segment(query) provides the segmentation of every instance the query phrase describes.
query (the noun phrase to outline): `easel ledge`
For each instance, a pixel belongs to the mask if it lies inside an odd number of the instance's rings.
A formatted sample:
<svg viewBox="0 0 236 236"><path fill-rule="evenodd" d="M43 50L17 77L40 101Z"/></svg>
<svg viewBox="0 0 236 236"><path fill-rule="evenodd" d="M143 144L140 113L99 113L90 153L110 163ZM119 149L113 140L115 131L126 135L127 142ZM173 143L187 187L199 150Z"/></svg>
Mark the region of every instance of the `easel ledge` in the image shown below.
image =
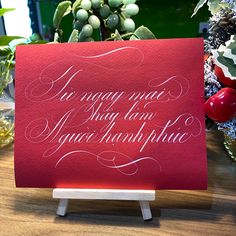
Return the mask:
<svg viewBox="0 0 236 236"><path fill-rule="evenodd" d="M66 215L69 202L69 199L88 199L93 200L91 199L98 200L130 200L139 201L140 206L142 213L143 218L145 221L153 219L152 218L152 216L150 208L149 201L154 201L155 199L155 190L135 190L101 189L75 189L61 188L57 188L53 190L53 198L60 199L57 211L57 215L61 216L65 216Z"/></svg>

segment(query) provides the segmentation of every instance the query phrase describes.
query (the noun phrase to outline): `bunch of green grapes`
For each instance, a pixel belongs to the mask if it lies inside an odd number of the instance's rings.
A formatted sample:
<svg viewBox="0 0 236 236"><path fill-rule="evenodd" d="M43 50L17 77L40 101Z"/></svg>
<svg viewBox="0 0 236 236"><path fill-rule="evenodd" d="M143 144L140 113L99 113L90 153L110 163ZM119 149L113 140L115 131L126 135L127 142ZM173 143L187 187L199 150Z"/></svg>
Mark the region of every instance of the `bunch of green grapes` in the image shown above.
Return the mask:
<svg viewBox="0 0 236 236"><path fill-rule="evenodd" d="M136 0L77 0L77 4L74 10L74 29L77 29L79 32L79 41L94 41L93 36L94 31L101 27L105 27L111 34L117 30L123 34L124 33L134 32L135 28L135 24L131 17L139 13L139 8L136 3Z"/></svg>

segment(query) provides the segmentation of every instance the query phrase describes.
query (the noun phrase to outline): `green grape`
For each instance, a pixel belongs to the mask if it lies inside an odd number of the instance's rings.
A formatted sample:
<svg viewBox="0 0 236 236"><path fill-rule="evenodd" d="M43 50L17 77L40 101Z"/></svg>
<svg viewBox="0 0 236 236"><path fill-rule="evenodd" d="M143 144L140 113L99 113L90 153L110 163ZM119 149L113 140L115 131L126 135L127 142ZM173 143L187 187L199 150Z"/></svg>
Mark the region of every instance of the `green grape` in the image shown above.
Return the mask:
<svg viewBox="0 0 236 236"><path fill-rule="evenodd" d="M108 17L111 12L110 7L108 5L104 4L100 9L99 12L102 18L104 19Z"/></svg>
<svg viewBox="0 0 236 236"><path fill-rule="evenodd" d="M95 41L92 37L88 37L83 40L85 42L94 42Z"/></svg>
<svg viewBox="0 0 236 236"><path fill-rule="evenodd" d="M74 26L74 29L76 29L80 31L81 31L85 23L81 21L77 20L74 22L73 28Z"/></svg>
<svg viewBox="0 0 236 236"><path fill-rule="evenodd" d="M132 16L138 14L139 10L139 7L135 4L129 4L125 7L124 11L126 14Z"/></svg>
<svg viewBox="0 0 236 236"><path fill-rule="evenodd" d="M83 35L82 30L79 34L79 40L77 41L81 42L85 41L86 37Z"/></svg>
<svg viewBox="0 0 236 236"><path fill-rule="evenodd" d="M94 15L91 15L88 20L89 24L95 29L98 29L100 26L100 21L98 17Z"/></svg>
<svg viewBox="0 0 236 236"><path fill-rule="evenodd" d="M116 27L119 23L119 16L116 14L111 14L107 19L106 24L107 22L107 26L111 29L115 29Z"/></svg>
<svg viewBox="0 0 236 236"><path fill-rule="evenodd" d="M132 4L136 2L136 0L123 0L123 4L125 5Z"/></svg>
<svg viewBox="0 0 236 236"><path fill-rule="evenodd" d="M108 2L109 6L113 7L117 7L121 5L122 4L122 0L108 0Z"/></svg>
<svg viewBox="0 0 236 236"><path fill-rule="evenodd" d="M86 21L88 18L88 12L86 10L82 9L78 10L76 14L76 18L81 21Z"/></svg>
<svg viewBox="0 0 236 236"><path fill-rule="evenodd" d="M87 25L84 25L81 31L82 36L85 37L90 37L93 33L93 27L89 24L85 24Z"/></svg>
<svg viewBox="0 0 236 236"><path fill-rule="evenodd" d="M81 3L80 7L84 9L85 10L90 10L92 6L92 4L90 0L82 0Z"/></svg>
<svg viewBox="0 0 236 236"><path fill-rule="evenodd" d="M92 7L96 9L99 8L100 8L101 4L101 1L99 0L91 0L92 6Z"/></svg>
<svg viewBox="0 0 236 236"><path fill-rule="evenodd" d="M135 24L133 20L129 18L128 18L124 20L123 25L123 29L128 32L133 32L135 29Z"/></svg>

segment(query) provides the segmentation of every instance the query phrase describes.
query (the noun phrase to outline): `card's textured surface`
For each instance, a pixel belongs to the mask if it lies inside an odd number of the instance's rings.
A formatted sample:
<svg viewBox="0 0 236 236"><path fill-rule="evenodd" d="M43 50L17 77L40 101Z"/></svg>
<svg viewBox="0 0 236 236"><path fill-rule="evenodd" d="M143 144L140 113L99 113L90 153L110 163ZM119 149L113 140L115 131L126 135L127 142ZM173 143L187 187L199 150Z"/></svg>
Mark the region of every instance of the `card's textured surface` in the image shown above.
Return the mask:
<svg viewBox="0 0 236 236"><path fill-rule="evenodd" d="M173 39L167 40L133 41L36 45L17 47L16 60L16 119L15 142L15 163L16 185L21 187L107 188L120 189L204 189L207 185L206 149L203 105L204 100L203 69L203 39Z"/></svg>

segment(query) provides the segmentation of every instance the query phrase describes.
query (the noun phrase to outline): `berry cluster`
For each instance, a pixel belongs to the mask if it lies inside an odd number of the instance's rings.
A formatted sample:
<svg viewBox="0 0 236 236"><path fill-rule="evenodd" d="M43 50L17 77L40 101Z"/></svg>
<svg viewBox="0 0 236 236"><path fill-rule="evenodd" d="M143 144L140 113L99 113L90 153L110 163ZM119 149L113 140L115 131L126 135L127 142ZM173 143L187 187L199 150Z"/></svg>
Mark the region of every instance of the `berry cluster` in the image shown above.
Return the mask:
<svg viewBox="0 0 236 236"><path fill-rule="evenodd" d="M93 36L94 30L98 29L101 27L108 29L111 33L117 30L122 33L134 32L135 28L135 24L131 17L139 13L139 7L135 4L136 0L83 0L81 1L77 1L77 3L74 7L73 11L74 19L73 28L79 31L79 41L94 41Z"/></svg>

